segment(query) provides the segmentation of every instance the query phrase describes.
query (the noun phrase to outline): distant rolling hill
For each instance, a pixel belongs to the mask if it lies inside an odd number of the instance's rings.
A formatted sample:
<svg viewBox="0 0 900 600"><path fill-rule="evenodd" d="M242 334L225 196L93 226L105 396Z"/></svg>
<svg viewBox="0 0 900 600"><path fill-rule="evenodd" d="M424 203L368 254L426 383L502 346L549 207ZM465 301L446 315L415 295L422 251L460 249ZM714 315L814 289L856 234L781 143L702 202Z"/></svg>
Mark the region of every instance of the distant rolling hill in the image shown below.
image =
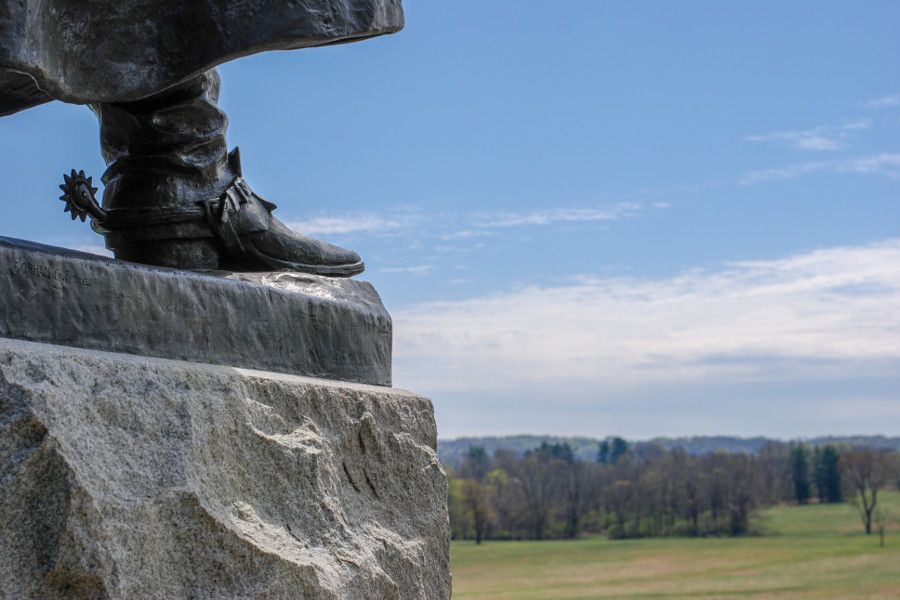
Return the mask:
<svg viewBox="0 0 900 600"><path fill-rule="evenodd" d="M568 443L579 458L586 460L594 460L597 455L598 446L603 438L581 437L569 437L542 435L516 435L497 437L466 437L438 441L438 452L442 463L448 466L458 467L470 446L483 446L489 455L500 449L508 450L521 454L539 446L544 442L551 444L558 443ZM681 448L691 454L698 455L721 451L740 453L756 453L769 442L786 441L772 438L760 437L745 438L728 436L696 436L694 437L660 437L645 441L629 442L632 446L655 445L670 449ZM821 436L802 440L810 445L842 444L882 449L900 450L900 437L872 436Z"/></svg>

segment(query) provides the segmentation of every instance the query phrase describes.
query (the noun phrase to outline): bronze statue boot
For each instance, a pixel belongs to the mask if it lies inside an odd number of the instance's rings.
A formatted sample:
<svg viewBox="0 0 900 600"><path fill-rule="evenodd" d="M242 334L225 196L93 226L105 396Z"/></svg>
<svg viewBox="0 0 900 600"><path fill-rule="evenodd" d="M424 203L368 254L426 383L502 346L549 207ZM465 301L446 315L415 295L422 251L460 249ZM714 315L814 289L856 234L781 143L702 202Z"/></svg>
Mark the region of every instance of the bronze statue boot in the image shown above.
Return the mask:
<svg viewBox="0 0 900 600"><path fill-rule="evenodd" d="M105 236L107 246L121 260L186 269L217 269L246 271L289 270L346 278L364 271L364 264L356 253L294 232L271 214L276 206L256 194L243 178L238 150L228 153L225 138L227 118L218 106L219 80L217 72L210 71L169 90L138 102L92 105L100 120L103 155L109 166L104 176L103 206L90 211L96 230Z"/></svg>
<svg viewBox="0 0 900 600"><path fill-rule="evenodd" d="M291 270L331 276L351 276L364 271L364 264L356 253L294 232L271 214L276 205L266 200L254 192L240 174L239 153L237 149L228 158L238 174L219 199L203 202L204 214L211 230L224 249L220 260L229 270L258 270L260 265L270 270Z"/></svg>

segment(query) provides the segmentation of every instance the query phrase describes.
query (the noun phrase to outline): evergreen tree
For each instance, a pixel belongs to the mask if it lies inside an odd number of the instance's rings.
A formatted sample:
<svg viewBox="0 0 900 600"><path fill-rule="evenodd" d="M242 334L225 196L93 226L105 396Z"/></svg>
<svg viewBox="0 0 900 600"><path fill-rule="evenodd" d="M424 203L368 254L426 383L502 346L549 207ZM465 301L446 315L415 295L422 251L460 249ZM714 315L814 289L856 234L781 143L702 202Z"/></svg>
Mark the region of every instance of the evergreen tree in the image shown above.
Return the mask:
<svg viewBox="0 0 900 600"><path fill-rule="evenodd" d="M809 500L811 493L810 487L807 449L801 444L797 444L792 448L789 456L788 465L793 485L794 494L794 498L798 504L806 504Z"/></svg>
<svg viewBox="0 0 900 600"><path fill-rule="evenodd" d="M816 448L814 456L814 478L820 502L837 503L843 501L843 490L839 465L840 456L838 450L834 446L828 445L821 448Z"/></svg>
<svg viewBox="0 0 900 600"><path fill-rule="evenodd" d="M623 439L619 437L611 437L604 440L599 444L597 460L600 464L614 465L618 464L621 458L628 453L629 449L628 443Z"/></svg>
<svg viewBox="0 0 900 600"><path fill-rule="evenodd" d="M610 445L608 440L604 440L600 442L598 450L597 462L605 465L610 463Z"/></svg>
<svg viewBox="0 0 900 600"><path fill-rule="evenodd" d="M550 444L545 441L538 447L525 452L525 457L535 456L540 461L560 460L566 463L571 463L575 461L575 454L571 447L567 442Z"/></svg>
<svg viewBox="0 0 900 600"><path fill-rule="evenodd" d="M827 502L824 467L822 460L822 450L819 446L815 446L812 455L812 481L816 490L819 503L822 504Z"/></svg>
<svg viewBox="0 0 900 600"><path fill-rule="evenodd" d="M489 471L491 466L491 461L484 447L480 446L470 446L467 451L462 465L460 470L463 477L467 479L472 479L480 482Z"/></svg>
<svg viewBox="0 0 900 600"><path fill-rule="evenodd" d="M613 437L611 441L609 459L612 465L618 464L622 457L628 453L629 448L627 442L623 439L619 437Z"/></svg>

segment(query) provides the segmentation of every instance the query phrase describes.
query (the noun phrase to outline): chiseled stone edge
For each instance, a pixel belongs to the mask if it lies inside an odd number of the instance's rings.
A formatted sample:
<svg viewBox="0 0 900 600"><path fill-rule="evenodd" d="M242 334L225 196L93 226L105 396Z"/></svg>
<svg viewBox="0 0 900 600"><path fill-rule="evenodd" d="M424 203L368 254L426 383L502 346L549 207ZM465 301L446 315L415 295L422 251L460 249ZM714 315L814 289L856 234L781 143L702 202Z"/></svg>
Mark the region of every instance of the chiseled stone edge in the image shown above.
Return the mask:
<svg viewBox="0 0 900 600"><path fill-rule="evenodd" d="M322 597L347 598L392 597L425 600L450 598L449 527L446 512L446 481L436 456L437 435L431 401L406 390L44 344L0 338L0 393L0 432L8 430L6 444L0 444L0 471L10 476L0 480L0 521L8 530L0 570L5 586L24 598L52 597L74 585L107 592L111 600L171 592L168 597ZM322 508L345 515L333 529L338 523L321 517ZM231 574L207 579L224 568Z"/></svg>

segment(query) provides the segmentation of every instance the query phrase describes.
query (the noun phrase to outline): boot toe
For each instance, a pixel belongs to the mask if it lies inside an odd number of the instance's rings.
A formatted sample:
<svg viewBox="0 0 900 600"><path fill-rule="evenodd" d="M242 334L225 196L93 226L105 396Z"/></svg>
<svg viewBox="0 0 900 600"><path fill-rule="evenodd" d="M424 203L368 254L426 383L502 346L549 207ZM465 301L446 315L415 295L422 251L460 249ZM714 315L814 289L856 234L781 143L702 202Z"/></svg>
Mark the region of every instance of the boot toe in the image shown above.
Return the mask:
<svg viewBox="0 0 900 600"><path fill-rule="evenodd" d="M253 235L249 241L258 257L271 266L281 269L312 273L321 275L349 277L363 272L365 267L358 253L294 232L273 216L268 230Z"/></svg>

